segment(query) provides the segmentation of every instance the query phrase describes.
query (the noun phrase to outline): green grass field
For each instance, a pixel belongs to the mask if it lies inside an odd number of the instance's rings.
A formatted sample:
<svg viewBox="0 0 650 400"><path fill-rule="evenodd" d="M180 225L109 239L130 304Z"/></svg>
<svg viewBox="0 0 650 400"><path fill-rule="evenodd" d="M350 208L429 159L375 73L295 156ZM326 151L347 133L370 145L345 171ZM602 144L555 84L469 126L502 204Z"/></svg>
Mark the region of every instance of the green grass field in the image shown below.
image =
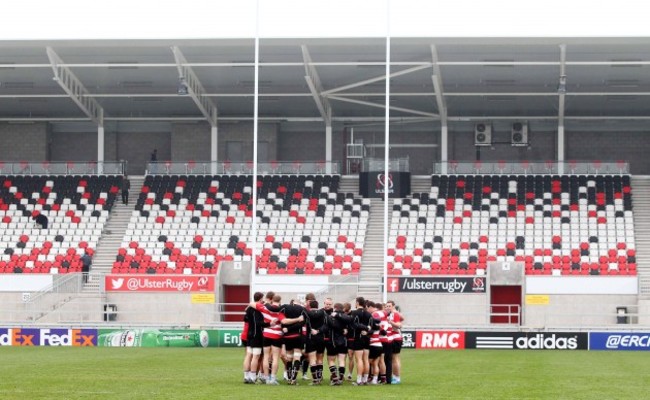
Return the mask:
<svg viewBox="0 0 650 400"><path fill-rule="evenodd" d="M125 348L0 347L0 399L218 399L222 398L261 399L384 399L388 398L481 399L649 399L647 374L650 367L650 359L645 352L527 351L472 350L456 351L404 350L402 385L353 387L348 383L339 387L311 387L302 381L300 386L243 385L242 380L242 349Z"/></svg>

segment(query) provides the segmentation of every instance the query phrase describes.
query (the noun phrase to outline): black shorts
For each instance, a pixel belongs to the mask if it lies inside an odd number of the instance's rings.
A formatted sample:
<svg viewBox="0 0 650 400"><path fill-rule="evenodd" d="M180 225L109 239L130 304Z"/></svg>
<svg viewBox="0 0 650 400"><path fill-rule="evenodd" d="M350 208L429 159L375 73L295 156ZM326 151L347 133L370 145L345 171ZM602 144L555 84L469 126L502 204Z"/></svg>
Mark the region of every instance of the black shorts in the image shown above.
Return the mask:
<svg viewBox="0 0 650 400"><path fill-rule="evenodd" d="M325 342L325 346L327 351L327 356L336 356L340 354L347 354L347 346L344 342L336 343L335 343L330 340Z"/></svg>
<svg viewBox="0 0 650 400"><path fill-rule="evenodd" d="M392 342L382 342L382 346L384 350L384 354L392 354Z"/></svg>
<svg viewBox="0 0 650 400"><path fill-rule="evenodd" d="M369 338L366 336L362 336L358 339L353 340L353 350L357 351L364 350L368 350L369 348Z"/></svg>
<svg viewBox="0 0 650 400"><path fill-rule="evenodd" d="M305 348L306 353L310 353L315 352L319 354L324 353L325 347L325 343L324 339L322 335L314 335L310 337L312 338L306 340Z"/></svg>
<svg viewBox="0 0 650 400"><path fill-rule="evenodd" d="M347 349L350 350L354 350L354 339L352 338L348 338L347 341Z"/></svg>
<svg viewBox="0 0 650 400"><path fill-rule="evenodd" d="M271 346L279 348L281 348L283 343L282 344L282 339L276 339L264 337L263 340L264 347L268 347Z"/></svg>
<svg viewBox="0 0 650 400"><path fill-rule="evenodd" d="M392 348L393 354L399 354L401 353L402 345L402 341L400 340L396 340L392 342Z"/></svg>
<svg viewBox="0 0 650 400"><path fill-rule="evenodd" d="M249 342L246 340L241 340L242 346L243 347L248 347L247 343Z"/></svg>
<svg viewBox="0 0 650 400"><path fill-rule="evenodd" d="M303 348L303 340L302 336L296 336L298 337L290 338L284 338L284 342L285 348L287 352L292 352L296 349L298 349L302 350Z"/></svg>
<svg viewBox="0 0 650 400"><path fill-rule="evenodd" d="M258 335L260 336L249 337L247 341L248 347L255 348L262 348L263 346L263 339L262 335Z"/></svg>
<svg viewBox="0 0 650 400"><path fill-rule="evenodd" d="M370 361L371 360L375 359L379 357L383 354L383 347L381 346L370 346L369 357Z"/></svg>

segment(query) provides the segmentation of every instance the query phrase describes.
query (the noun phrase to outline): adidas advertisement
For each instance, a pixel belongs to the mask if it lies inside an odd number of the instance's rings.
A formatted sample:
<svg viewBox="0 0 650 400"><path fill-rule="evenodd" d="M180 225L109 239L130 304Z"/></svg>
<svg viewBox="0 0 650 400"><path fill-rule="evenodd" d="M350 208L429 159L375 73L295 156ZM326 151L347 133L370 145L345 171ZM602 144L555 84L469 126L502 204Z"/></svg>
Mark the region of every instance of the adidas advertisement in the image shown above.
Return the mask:
<svg viewBox="0 0 650 400"><path fill-rule="evenodd" d="M466 332L465 337L465 348L470 349L497 349L520 350L584 350L588 349L588 334L585 332Z"/></svg>

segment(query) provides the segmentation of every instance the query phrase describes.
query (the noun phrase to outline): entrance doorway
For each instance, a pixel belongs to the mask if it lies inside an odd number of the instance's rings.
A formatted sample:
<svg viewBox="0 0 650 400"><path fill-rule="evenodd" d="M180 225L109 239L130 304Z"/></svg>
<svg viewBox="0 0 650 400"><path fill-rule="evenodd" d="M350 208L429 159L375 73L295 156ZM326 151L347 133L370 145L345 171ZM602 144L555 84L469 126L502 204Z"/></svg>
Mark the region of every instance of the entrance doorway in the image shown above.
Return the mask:
<svg viewBox="0 0 650 400"><path fill-rule="evenodd" d="M520 324L521 306L521 296L522 290L521 286L508 286L492 285L490 288L490 322L498 324Z"/></svg>
<svg viewBox="0 0 650 400"><path fill-rule="evenodd" d="M248 303L250 303L250 286L246 285L223 285L224 301L225 304L223 321L230 322L243 322L243 313L245 310Z"/></svg>

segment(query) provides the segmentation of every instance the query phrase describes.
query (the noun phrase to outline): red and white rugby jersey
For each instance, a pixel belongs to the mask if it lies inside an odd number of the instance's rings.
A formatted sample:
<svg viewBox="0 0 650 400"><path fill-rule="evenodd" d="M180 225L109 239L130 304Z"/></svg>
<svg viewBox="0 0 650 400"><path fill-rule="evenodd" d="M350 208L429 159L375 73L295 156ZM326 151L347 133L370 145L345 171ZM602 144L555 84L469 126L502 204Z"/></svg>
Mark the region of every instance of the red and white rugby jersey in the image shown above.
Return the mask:
<svg viewBox="0 0 650 400"><path fill-rule="evenodd" d="M256 306L257 311L261 312L264 318L264 322L270 324L270 326L263 328L263 337L270 339L281 339L283 335L281 324L281 322L285 317L283 313L268 310L265 305L258 303Z"/></svg>
<svg viewBox="0 0 650 400"><path fill-rule="evenodd" d="M400 313L396 311L393 311L388 317L388 321L395 323L401 322L403 321L402 317ZM391 324L392 330L392 340L395 341L402 341L402 337L401 330L393 327Z"/></svg>

